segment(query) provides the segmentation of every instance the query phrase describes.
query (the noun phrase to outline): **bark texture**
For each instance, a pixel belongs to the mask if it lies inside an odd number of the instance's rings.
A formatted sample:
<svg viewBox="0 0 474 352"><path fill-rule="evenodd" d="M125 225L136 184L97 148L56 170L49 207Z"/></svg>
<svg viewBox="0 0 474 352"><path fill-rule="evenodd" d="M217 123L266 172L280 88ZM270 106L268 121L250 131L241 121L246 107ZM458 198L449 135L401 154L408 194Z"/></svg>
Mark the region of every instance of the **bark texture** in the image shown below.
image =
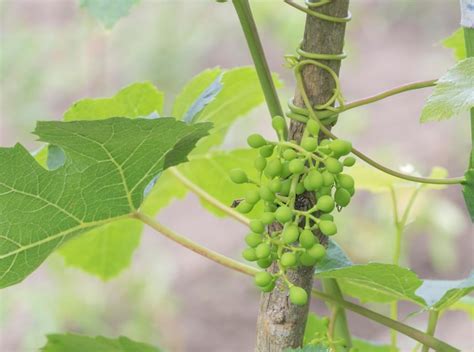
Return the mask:
<svg viewBox="0 0 474 352"><path fill-rule="evenodd" d="M257 335L256 352L280 352L287 348L301 347L310 301L302 307L291 304L287 295L287 288L279 279L273 292L262 294L257 325ZM303 43L302 47L305 51L318 53L337 54L342 52L344 43L345 24L326 21L311 16L307 16ZM312 65L307 65L303 70L303 77L306 91L311 102L315 105L324 103L332 96L335 85L330 75L325 71ZM288 276L291 282L305 289L309 295L312 287L314 268L302 268L289 271ZM318 8L318 12L338 17L346 17L348 13L349 0L335 0L331 3ZM296 203L296 209L306 210L312 207L315 202L314 195L308 193L298 197ZM292 120L288 138L300 141L306 125ZM334 60L319 60L330 67L339 74L340 61ZM294 101L297 106L304 107L300 92L296 91ZM277 267L273 264L268 270L276 273ZM320 236L323 242L326 236Z"/></svg>

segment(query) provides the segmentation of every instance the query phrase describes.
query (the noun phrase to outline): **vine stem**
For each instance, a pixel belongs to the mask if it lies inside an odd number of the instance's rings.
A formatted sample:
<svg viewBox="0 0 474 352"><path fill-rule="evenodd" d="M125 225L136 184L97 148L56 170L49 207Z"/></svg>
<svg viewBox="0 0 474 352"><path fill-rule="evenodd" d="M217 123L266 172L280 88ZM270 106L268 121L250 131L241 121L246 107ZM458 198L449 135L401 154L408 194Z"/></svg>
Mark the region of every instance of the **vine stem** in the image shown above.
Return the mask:
<svg viewBox="0 0 474 352"><path fill-rule="evenodd" d="M197 185L191 181L186 177L176 168L172 166L169 170L183 185L201 198L208 202L215 207L243 224L249 227L250 220L232 208L224 204Z"/></svg>
<svg viewBox="0 0 474 352"><path fill-rule="evenodd" d="M380 324L396 330L433 349L448 352L461 352L458 349L421 331L377 313L366 308L314 289L312 289L312 295L323 300L336 304L355 313L363 316ZM225 256L193 241L188 238L177 233L158 222L153 218L141 212L136 212L130 216L141 221L171 240L187 248L196 253L221 265L244 274L252 276L260 270Z"/></svg>
<svg viewBox="0 0 474 352"><path fill-rule="evenodd" d="M431 336L434 336L435 331L437 324L439 315L439 311L434 310L430 310L429 313L428 327L426 333ZM424 345L422 349L422 352L428 352L430 347L431 346Z"/></svg>

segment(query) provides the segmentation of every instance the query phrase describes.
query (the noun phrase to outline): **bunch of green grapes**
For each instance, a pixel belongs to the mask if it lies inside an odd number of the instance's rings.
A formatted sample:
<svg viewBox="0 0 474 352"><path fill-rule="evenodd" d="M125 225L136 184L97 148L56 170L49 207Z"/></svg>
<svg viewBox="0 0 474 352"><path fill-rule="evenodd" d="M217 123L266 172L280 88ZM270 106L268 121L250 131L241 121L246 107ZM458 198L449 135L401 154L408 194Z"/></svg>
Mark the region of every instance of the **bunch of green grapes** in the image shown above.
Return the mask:
<svg viewBox="0 0 474 352"><path fill-rule="evenodd" d="M319 124L313 120L308 121L300 144L284 140L285 121L282 116L273 117L272 125L280 137L278 142L268 141L259 134L251 134L247 140L249 146L259 150L259 155L253 164L259 173L259 179L250 179L242 169L232 169L229 176L233 182L238 184L251 183L258 187L248 192L236 208L241 213L249 213L259 201L264 203L264 212L261 217L250 222L251 232L244 239L248 246L242 254L245 259L255 263L262 269L269 268L273 262L277 263L279 270L273 274L264 270L255 275L255 284L264 292L273 291L277 279L281 278L288 285L290 302L297 305L305 305L308 299L307 293L303 288L296 286L289 281L286 274L287 269L302 266L312 267L325 256L326 250L313 233L318 230L325 236L334 236L338 231L331 214L335 209L339 210L348 205L354 193L354 180L350 175L343 173L343 169L354 165L356 159L349 155L352 149L351 143L343 140L319 140ZM298 196L307 192L313 192L317 203L309 210L299 210L294 207ZM267 228L269 224L274 224L272 232Z"/></svg>

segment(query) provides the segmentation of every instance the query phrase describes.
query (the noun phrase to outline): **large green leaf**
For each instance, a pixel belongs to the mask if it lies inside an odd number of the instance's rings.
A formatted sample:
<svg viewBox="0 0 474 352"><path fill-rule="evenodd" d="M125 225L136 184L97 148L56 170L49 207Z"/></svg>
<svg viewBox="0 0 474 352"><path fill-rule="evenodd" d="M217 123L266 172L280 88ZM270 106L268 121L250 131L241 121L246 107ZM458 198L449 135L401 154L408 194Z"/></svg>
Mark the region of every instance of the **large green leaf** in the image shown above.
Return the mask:
<svg viewBox="0 0 474 352"><path fill-rule="evenodd" d="M442 43L445 47L453 50L454 56L455 56L457 60L462 60L466 58L466 52L464 35L464 31L462 27L458 29L448 37L443 40Z"/></svg>
<svg viewBox="0 0 474 352"><path fill-rule="evenodd" d="M316 273L327 271L334 269L346 267L353 265L351 261L347 255L337 243L331 239L329 239L326 254L326 256L316 265L315 270Z"/></svg>
<svg viewBox="0 0 474 352"><path fill-rule="evenodd" d="M474 107L474 58L468 58L459 62L437 81L434 91L427 101L422 111L421 118L421 122L438 121L451 118L469 110Z"/></svg>
<svg viewBox="0 0 474 352"><path fill-rule="evenodd" d="M211 124L187 125L172 118L140 119L113 118L109 120L64 122L39 122L35 131L41 141L60 147L66 153L66 161L63 166L53 171L46 170L38 164L25 148L20 145L10 148L0 148L0 254L0 287L5 287L21 281L41 264L52 251L75 235L125 217L138 209L142 203L145 189L155 176L163 170L185 161L189 152L200 138L207 134Z"/></svg>
<svg viewBox="0 0 474 352"><path fill-rule="evenodd" d="M97 18L108 29L112 28L119 19L128 15L131 8L141 0L112 0L114 1L106 0L80 0L80 6L88 10L90 14Z"/></svg>
<svg viewBox="0 0 474 352"><path fill-rule="evenodd" d="M92 337L74 334L52 334L47 336L47 342L45 346L41 348L41 351L46 352L158 352L161 350L156 347L143 343L134 341L126 337L121 336L114 339L100 336Z"/></svg>

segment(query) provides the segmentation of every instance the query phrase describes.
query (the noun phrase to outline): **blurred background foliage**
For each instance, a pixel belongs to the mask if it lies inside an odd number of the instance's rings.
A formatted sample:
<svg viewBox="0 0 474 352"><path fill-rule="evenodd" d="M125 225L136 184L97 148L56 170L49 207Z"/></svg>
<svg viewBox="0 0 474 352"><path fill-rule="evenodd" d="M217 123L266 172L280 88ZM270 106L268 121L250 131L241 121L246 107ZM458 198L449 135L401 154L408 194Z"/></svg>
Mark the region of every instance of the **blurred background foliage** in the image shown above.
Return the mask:
<svg viewBox="0 0 474 352"><path fill-rule="evenodd" d="M19 141L33 150L39 147L30 134L37 120L59 119L73 102L84 97L111 96L122 87L136 81L150 81L166 93L165 104L168 113L173 98L190 78L204 69L218 66L230 68L251 63L237 20L230 5L217 4L209 0L182 1L144 0L130 9L130 14L108 30L80 6L77 0L1 0L0 5L0 138L2 147ZM112 336L122 334L138 340L158 344L171 351L246 351L253 345L258 296L249 280L228 272L149 233L144 238L129 270L107 283L65 266L57 254L23 283L0 292L0 347L7 352L35 350L44 343L44 333L72 331L86 334ZM454 62L453 53L441 46L441 40L456 30L459 19L457 3L440 0L357 0L350 5L354 20L349 24L346 48L350 58L344 62L341 74L344 93L348 102L403 83L440 77ZM429 89L414 92L345 113L336 128L337 133L394 169L412 163L421 174L429 174L432 165L444 167L454 176L461 174L467 162L469 147L468 119L463 116L446 122L419 125L418 118ZM442 190L423 190L415 203L405 235L401 265L409 266L421 276L430 278L459 279L467 276L474 264L472 230L458 186ZM357 193L354 203L339 216L340 230L337 240L355 262L391 262L395 235L390 192L371 192L370 187ZM299 13L277 1L256 0L252 4L271 67L286 83L281 92L283 102L293 94L294 86L290 72L283 67L283 54L292 53L302 36L305 18ZM239 257L245 229L228 219L217 219L203 210L193 195L175 203L159 217L170 226L233 257ZM266 110L263 106L232 126L224 143L226 150L242 146L249 131L256 131L272 136ZM448 312L441 322L439 335L468 346L472 324L463 312ZM350 315L355 333L364 338L386 340L389 332ZM412 189L397 186L397 195L402 208ZM377 178L377 173L365 176L369 186ZM418 316L408 322L424 329ZM315 301L315 309L324 312L323 305Z"/></svg>

